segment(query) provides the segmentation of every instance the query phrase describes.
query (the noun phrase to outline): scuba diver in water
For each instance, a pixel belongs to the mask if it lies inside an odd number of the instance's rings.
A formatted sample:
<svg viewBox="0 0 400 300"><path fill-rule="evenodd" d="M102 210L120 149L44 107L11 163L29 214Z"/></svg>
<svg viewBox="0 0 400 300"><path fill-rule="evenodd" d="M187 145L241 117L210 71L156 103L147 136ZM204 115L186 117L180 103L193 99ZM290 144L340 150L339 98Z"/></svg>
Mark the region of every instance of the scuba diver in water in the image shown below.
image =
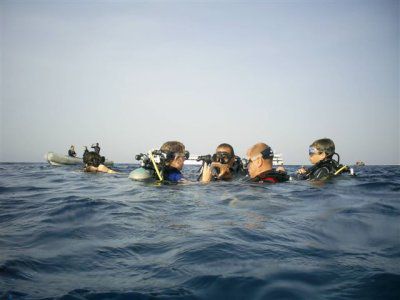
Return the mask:
<svg viewBox="0 0 400 300"><path fill-rule="evenodd" d="M325 180L332 177L340 174L344 172L350 172L353 176L353 170L346 166L339 164L340 157L335 151L335 144L331 139L327 138L315 140L310 146L309 149L309 159L313 166L307 169L303 167L297 170L297 178L304 180ZM337 161L333 159L334 154L338 157Z"/></svg>
<svg viewBox="0 0 400 300"><path fill-rule="evenodd" d="M223 143L216 148L216 152L211 156L210 155L199 157L198 160L203 160L202 172L199 177L199 180L204 183L221 180L225 181L230 180L239 175L246 175L240 158L235 155L233 147L229 144Z"/></svg>
<svg viewBox="0 0 400 300"><path fill-rule="evenodd" d="M160 151L165 155L165 159L164 166L162 166L162 177L164 181L173 182L175 183L185 181L185 180L181 171L184 165L184 161L189 158L189 152L185 150L185 146L181 142L177 141L168 141L161 146Z"/></svg>
<svg viewBox="0 0 400 300"><path fill-rule="evenodd" d="M102 148L99 147L99 143L96 143L93 147L93 145L90 147L94 149L94 153L95 152L98 154L100 154L100 149Z"/></svg>
<svg viewBox="0 0 400 300"><path fill-rule="evenodd" d="M117 173L117 172L111 169L110 169L104 165L105 159L105 157L100 155L94 151L89 152L86 146L85 145L85 150L83 156L83 161L85 165L84 171L87 172L94 172L113 173Z"/></svg>
<svg viewBox="0 0 400 300"><path fill-rule="evenodd" d="M75 151L75 149L74 145L71 145L70 149L68 151L68 156L71 157L76 157L77 155Z"/></svg>
<svg viewBox="0 0 400 300"><path fill-rule="evenodd" d="M159 150L150 150L147 154L141 153L135 156L135 159L139 161L141 166L130 173L129 178L136 180L156 180L165 184L183 182L187 182L189 181L183 177L182 170L184 165L184 161L189 158L189 152L185 150L185 146L179 141L168 141L163 144Z"/></svg>
<svg viewBox="0 0 400 300"><path fill-rule="evenodd" d="M276 169L273 168L273 158L274 154L271 148L267 144L263 143L257 143L250 148L247 152L248 163L247 164L248 173L251 181L255 182L266 183L276 183L288 181L290 177L287 174L284 168L280 166Z"/></svg>

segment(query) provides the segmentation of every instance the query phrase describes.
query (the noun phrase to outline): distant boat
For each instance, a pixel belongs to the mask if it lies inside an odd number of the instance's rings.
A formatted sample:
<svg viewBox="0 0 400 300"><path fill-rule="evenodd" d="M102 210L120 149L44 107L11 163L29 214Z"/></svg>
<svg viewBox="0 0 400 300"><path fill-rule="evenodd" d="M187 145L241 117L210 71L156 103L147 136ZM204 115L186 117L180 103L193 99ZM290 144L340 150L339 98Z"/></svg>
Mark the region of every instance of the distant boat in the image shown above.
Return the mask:
<svg viewBox="0 0 400 300"><path fill-rule="evenodd" d="M57 166L64 165L83 165L83 159L79 157L72 157L65 155L61 155L53 152L49 152L45 154L45 158L49 164ZM112 166L113 165L113 161L105 160L104 165L108 166Z"/></svg>
<svg viewBox="0 0 400 300"><path fill-rule="evenodd" d="M357 161L355 165L358 166L365 166L365 163L362 161Z"/></svg>
<svg viewBox="0 0 400 300"><path fill-rule="evenodd" d="M282 156L282 154L280 153L276 154L274 154L273 161L273 165L276 166L280 166L284 164Z"/></svg>
<svg viewBox="0 0 400 300"><path fill-rule="evenodd" d="M203 162L201 161L197 161L198 156L196 155L190 155L190 156L185 162L186 165L202 165Z"/></svg>

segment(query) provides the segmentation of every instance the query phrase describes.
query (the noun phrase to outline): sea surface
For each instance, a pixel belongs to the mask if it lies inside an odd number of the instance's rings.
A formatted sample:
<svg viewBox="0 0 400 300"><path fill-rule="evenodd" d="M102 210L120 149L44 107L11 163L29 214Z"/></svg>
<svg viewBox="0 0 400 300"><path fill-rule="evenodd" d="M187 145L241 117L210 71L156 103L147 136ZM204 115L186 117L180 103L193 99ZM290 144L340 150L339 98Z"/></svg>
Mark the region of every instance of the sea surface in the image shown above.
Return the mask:
<svg viewBox="0 0 400 300"><path fill-rule="evenodd" d="M251 184L239 181L206 184L158 185L131 181L127 176L135 166L121 163L114 167L123 174L91 174L82 172L78 167L58 167L37 163L1 163L0 169L0 299L271 299L400 299L400 166L367 166L356 168L357 177L343 176L322 185L304 181L294 181L274 185ZM187 178L195 180L198 166L189 166L184 169ZM291 166L288 171L293 172L297 167Z"/></svg>

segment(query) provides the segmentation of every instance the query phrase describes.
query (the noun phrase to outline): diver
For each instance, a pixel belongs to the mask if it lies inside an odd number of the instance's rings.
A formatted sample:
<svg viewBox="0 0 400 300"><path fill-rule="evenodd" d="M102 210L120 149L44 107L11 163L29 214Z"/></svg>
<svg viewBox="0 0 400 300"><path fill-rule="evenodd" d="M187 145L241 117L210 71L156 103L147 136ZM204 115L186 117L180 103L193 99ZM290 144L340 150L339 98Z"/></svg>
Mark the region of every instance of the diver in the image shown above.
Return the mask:
<svg viewBox="0 0 400 300"><path fill-rule="evenodd" d="M353 170L346 166L339 164L340 157L335 151L335 144L331 139L327 138L315 140L310 146L309 149L309 161L314 165L307 169L303 167L297 170L297 178L303 180L325 180L327 179L345 172L349 172L354 176ZM332 159L335 154L337 156L337 160Z"/></svg>
<svg viewBox="0 0 400 300"><path fill-rule="evenodd" d="M275 169L273 167L273 158L274 154L271 148L267 144L263 143L257 143L250 148L247 152L248 163L247 164L248 173L250 178L250 181L264 183L276 183L288 181L290 178L283 167L282 165Z"/></svg>
<svg viewBox="0 0 400 300"><path fill-rule="evenodd" d="M199 180L204 183L221 180L226 181L230 180L237 176L241 175L245 175L245 171L241 159L237 156L235 156L234 150L231 145L226 143L222 143L216 148L216 152L211 156L210 155L206 156L199 157L198 159L203 160L203 164L201 174L200 172Z"/></svg>
<svg viewBox="0 0 400 300"><path fill-rule="evenodd" d="M113 173L117 173L117 172L111 169L110 169L104 165L105 159L105 157L101 156L97 153L94 151L89 152L89 151L85 152L83 156L83 161L85 165L84 171L87 172L96 172Z"/></svg>
<svg viewBox="0 0 400 300"><path fill-rule="evenodd" d="M100 149L102 148L99 147L99 143L96 143L93 147L93 145L90 147L94 149L94 153L95 152L98 154L100 154Z"/></svg>
<svg viewBox="0 0 400 300"><path fill-rule="evenodd" d="M75 149L74 145L71 145L70 149L68 151L68 156L71 157L76 157L77 155L75 151Z"/></svg>
<svg viewBox="0 0 400 300"><path fill-rule="evenodd" d="M175 183L185 181L185 180L181 171L184 165L184 161L189 158L189 152L185 150L185 146L181 142L175 141L168 141L161 146L160 150L165 156L165 161L163 166L161 166L162 170L162 181L172 182Z"/></svg>

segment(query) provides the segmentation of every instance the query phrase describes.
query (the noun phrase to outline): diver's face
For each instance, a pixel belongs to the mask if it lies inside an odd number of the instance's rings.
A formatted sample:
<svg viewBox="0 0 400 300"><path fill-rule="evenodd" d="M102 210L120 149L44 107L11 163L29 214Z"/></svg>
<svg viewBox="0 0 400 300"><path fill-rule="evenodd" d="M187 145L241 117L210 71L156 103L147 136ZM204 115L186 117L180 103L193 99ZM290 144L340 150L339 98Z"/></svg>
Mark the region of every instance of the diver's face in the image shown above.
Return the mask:
<svg viewBox="0 0 400 300"><path fill-rule="evenodd" d="M184 165L185 158L184 154L182 155L176 156L174 160L171 162L170 166L171 166L179 170L183 170L182 169Z"/></svg>
<svg viewBox="0 0 400 300"><path fill-rule="evenodd" d="M309 156L309 161L314 165L318 163L320 161L326 158L326 154L323 152L321 153L311 153Z"/></svg>
<svg viewBox="0 0 400 300"><path fill-rule="evenodd" d="M258 155L254 157L247 157L248 161L248 163L247 167L250 178L254 178L255 177L259 174L259 170L261 157L262 156Z"/></svg>
<svg viewBox="0 0 400 300"><path fill-rule="evenodd" d="M216 154L220 153L223 154L221 153L226 153L231 156L232 156L228 163L229 166L232 166L235 160L235 158L232 154L231 149L228 147L218 147L216 150Z"/></svg>

